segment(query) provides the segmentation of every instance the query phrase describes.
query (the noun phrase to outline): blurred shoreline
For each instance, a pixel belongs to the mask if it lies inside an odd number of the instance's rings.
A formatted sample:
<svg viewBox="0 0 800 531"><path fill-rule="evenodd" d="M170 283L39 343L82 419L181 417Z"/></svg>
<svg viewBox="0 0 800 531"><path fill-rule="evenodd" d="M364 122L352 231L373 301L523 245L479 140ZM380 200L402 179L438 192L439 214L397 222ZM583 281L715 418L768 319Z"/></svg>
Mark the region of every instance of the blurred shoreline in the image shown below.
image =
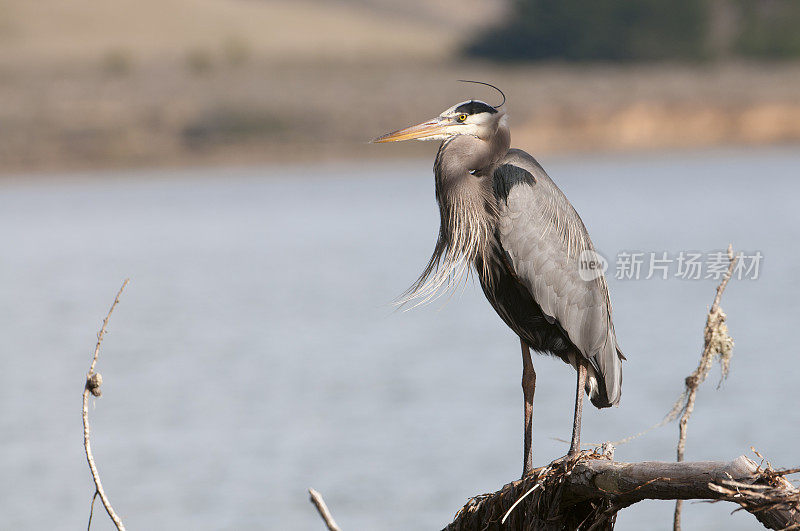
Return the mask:
<svg viewBox="0 0 800 531"><path fill-rule="evenodd" d="M415 143L385 146L369 145L370 138L426 119L459 101L475 98L496 102L497 94L486 88L456 82L460 79L482 80L498 85L507 93L513 145L537 154L636 151L800 143L800 62L717 62L686 64L508 64L465 59L461 52L485 29L508 16L511 3L474 0L407 0L401 4L388 0L190 0L116 0L106 5L68 0L56 4L6 0L0 32L0 175L73 170L304 163L368 159L430 157L431 147Z"/></svg>
<svg viewBox="0 0 800 531"><path fill-rule="evenodd" d="M6 65L0 69L0 170L3 174L50 170L174 166L205 164L252 164L331 161L340 159L424 156L430 148L412 144L392 147L368 145L369 138L428 118L456 102L473 97L494 101L496 93L455 82L462 78L485 80L499 85L507 93L514 145L539 154L602 151L620 151L795 143L800 141L800 67L799 63L679 65L552 65L520 66L450 61L347 63L312 62L278 65L271 61L215 64L200 68L172 60L126 67L91 64L62 65L58 68L29 68Z"/></svg>

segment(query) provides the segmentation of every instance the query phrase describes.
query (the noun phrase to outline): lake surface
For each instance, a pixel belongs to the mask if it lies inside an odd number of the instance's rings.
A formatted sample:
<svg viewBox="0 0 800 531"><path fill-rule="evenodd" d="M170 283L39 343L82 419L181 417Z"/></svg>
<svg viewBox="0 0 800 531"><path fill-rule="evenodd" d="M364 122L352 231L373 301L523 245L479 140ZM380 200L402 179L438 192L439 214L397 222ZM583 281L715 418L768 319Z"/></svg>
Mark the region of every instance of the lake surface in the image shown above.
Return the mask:
<svg viewBox="0 0 800 531"><path fill-rule="evenodd" d="M94 452L107 493L129 529L323 529L306 496L308 486L321 490L339 524L346 530L441 529L471 495L492 491L518 477L521 466L522 421L521 364L517 340L492 311L474 281L452 298L407 312L396 311L391 302L417 277L432 250L438 226L430 161L355 163L324 167L155 171L10 179L0 183L0 239L6 248L0 261L0 336L3 348L0 376L0 529L81 529L86 525L93 488L83 454L80 406L83 383L101 321L124 277L133 279L112 319L97 367L104 377L103 396L90 406ZM600 252L612 261L609 278L617 335L627 358L621 408L584 410L583 442L617 440L653 425L669 410L699 358L705 316L717 283L713 280L616 280L613 263L620 252L717 251L727 246L764 255L758 280L732 280L722 302L736 344L729 377L717 391L720 370L716 366L700 391L689 429L687 460L732 459L754 446L778 466L799 466L798 331L800 152L797 148L541 160L581 214ZM538 374L534 426L534 460L537 467L566 452L571 424L574 372L559 361L538 356L533 360ZM754 529L757 521L731 504L688 503L683 511L686 529ZM678 428L674 423L617 448L618 460L673 460ZM647 502L621 512L619 530L671 529L672 502ZM93 530L112 529L106 515L97 507Z"/></svg>

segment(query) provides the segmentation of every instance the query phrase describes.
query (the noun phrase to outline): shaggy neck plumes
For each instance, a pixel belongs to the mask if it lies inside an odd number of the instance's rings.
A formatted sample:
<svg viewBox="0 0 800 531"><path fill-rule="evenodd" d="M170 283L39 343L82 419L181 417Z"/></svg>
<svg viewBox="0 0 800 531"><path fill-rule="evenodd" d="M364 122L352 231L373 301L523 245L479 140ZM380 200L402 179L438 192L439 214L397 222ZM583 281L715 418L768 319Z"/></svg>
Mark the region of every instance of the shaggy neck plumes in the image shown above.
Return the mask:
<svg viewBox="0 0 800 531"><path fill-rule="evenodd" d="M440 209L440 231L434 251L423 273L401 300L402 304L415 300L421 305L436 298L439 294L454 290L467 279L471 266L477 262L485 269L490 263L489 254L492 249L497 215L496 200L493 193L493 173L499 162L508 150L510 138L503 118L493 134L486 140L462 134L445 140L440 147L434 166L436 185L436 196Z"/></svg>

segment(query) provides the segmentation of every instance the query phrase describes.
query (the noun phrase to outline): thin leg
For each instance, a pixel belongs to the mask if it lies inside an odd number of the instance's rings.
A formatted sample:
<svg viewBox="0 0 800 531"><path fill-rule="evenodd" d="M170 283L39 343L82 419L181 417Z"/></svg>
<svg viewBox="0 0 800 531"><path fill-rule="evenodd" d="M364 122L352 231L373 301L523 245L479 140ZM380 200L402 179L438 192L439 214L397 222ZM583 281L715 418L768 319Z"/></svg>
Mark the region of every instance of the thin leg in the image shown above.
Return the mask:
<svg viewBox="0 0 800 531"><path fill-rule="evenodd" d="M532 470L532 424L533 404L536 381L536 374L533 366L529 346L521 339L521 345L523 365L522 386L524 398L524 444L523 467L523 477Z"/></svg>
<svg viewBox="0 0 800 531"><path fill-rule="evenodd" d="M578 454L580 451L580 442L583 399L584 395L587 375L586 361L579 353L578 358L577 381L573 428L572 439L568 455L571 456Z"/></svg>

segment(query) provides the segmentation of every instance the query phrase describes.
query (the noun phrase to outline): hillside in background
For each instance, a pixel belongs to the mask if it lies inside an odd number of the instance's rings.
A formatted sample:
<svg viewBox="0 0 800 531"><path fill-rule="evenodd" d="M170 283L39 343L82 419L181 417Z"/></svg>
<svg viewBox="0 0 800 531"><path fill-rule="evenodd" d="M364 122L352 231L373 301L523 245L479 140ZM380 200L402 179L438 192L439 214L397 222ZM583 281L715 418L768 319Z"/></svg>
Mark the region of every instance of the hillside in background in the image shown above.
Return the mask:
<svg viewBox="0 0 800 531"><path fill-rule="evenodd" d="M462 50L487 30L514 16L513 3L475 0L404 0L297 0L111 0L101 3L84 0L0 0L0 173L53 169L222 163L247 164L379 156L429 156L431 146L414 143L386 149L366 144L374 136L423 120L466 98L494 99L492 91L457 83L458 78L491 81L506 90L515 144L535 152L652 149L800 141L800 63L747 63L631 65L506 64L462 57Z"/></svg>
<svg viewBox="0 0 800 531"><path fill-rule="evenodd" d="M393 58L438 59L452 56L463 46L478 27L497 22L504 12L505 2L483 2L479 0L406 0L402 3L382 0L112 0L101 2L86 0L0 0L0 64L41 63L128 61L132 64L167 58L193 60L239 60L255 57L279 63L318 61L367 61Z"/></svg>

